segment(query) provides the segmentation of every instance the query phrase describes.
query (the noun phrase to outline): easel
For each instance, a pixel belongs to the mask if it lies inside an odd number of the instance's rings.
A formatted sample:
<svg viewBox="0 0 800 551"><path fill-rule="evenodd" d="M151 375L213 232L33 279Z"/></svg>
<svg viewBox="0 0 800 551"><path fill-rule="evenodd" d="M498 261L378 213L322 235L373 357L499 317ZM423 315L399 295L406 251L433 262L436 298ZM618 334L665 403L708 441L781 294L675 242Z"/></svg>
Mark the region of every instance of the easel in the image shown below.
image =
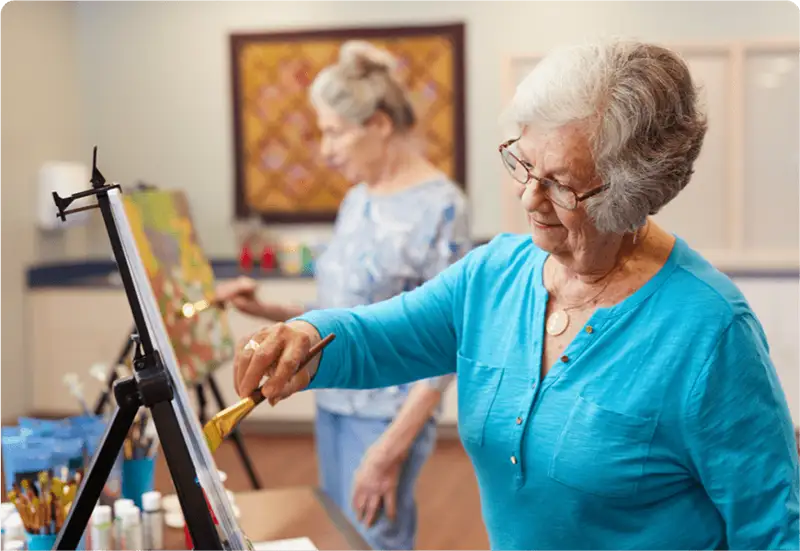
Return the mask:
<svg viewBox="0 0 800 551"><path fill-rule="evenodd" d="M208 419L206 415L207 402L205 392L204 383L207 383L209 388L220 411L227 407L213 375L209 374L204 382L197 383L194 385L198 400L199 411L198 415L200 424L204 426ZM245 444L244 439L238 427L230 435L237 449L238 453L250 480L253 489L260 490L262 486L248 453ZM106 389L100 394L94 409L94 415L102 415L109 403L114 383L117 379L117 370L113 368L109 370ZM123 365L129 357L133 348L134 340L128 339L122 348L114 366ZM130 333L135 335L135 326Z"/></svg>
<svg viewBox="0 0 800 551"><path fill-rule="evenodd" d="M116 366L125 364L130 355L133 348L133 341L129 338L125 342L114 366L108 373L106 388L99 397L94 410L95 415L102 415L109 401L114 383L117 378ZM205 392L204 383L207 383L220 411L228 407L225 403L218 386L212 374L208 374L205 381L194 384L198 400L200 425L205 425L207 420L206 413L207 402ZM260 490L262 486L248 453L240 430L236 428L230 436L234 443L251 483L252 489ZM140 182L136 187L137 191L158 190L157 186ZM135 326L130 333L135 335Z"/></svg>
<svg viewBox="0 0 800 551"><path fill-rule="evenodd" d="M105 184L105 179L96 167L96 146L93 154L92 189L63 198L52 192L62 222L70 213L100 208L137 331L131 338L131 346L135 348L133 364L134 375L117 381L112 385L117 408L94 456L55 544L55 549L75 549L87 528L88 522L140 407L148 407L153 419L191 538L197 549L223 549L221 539L213 520L202 489L197 482L198 475L172 404L174 393L170 377L162 362L160 353L154 347L123 245L113 214L108 192L120 186ZM96 196L97 205L66 210L75 199Z"/></svg>

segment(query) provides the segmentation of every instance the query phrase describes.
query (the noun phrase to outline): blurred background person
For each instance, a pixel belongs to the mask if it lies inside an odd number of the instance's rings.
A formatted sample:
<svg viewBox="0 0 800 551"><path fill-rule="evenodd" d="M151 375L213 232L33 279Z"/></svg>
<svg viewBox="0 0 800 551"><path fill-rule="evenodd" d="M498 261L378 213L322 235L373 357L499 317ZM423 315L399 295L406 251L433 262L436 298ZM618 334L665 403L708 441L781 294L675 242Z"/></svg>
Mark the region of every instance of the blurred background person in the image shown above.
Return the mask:
<svg viewBox="0 0 800 551"><path fill-rule="evenodd" d="M323 158L355 184L342 201L330 243L316 263L319 308L346 308L375 303L415 288L463 256L471 247L466 200L461 190L422 155L414 137L415 115L406 90L392 73L395 61L390 54L365 42L351 41L342 46L339 61L321 71L311 86L310 97L317 112ZM368 543L375 549L412 549L415 541L417 517L414 489L420 470L435 447L436 425L442 394L453 378L452 374L408 384L373 390L321 390L316 395L315 437L321 487L356 523ZM218 286L218 296L243 312L275 321L285 321L307 310L297 305L263 303L255 296L256 282L244 277Z"/></svg>

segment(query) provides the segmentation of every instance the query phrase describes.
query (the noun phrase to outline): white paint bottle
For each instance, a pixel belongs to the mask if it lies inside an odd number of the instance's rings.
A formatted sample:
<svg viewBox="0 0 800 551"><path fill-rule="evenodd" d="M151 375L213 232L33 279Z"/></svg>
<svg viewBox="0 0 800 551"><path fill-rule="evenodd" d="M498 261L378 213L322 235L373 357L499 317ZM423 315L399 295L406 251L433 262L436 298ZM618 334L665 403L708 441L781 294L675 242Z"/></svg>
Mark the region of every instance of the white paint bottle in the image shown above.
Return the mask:
<svg viewBox="0 0 800 551"><path fill-rule="evenodd" d="M163 536L163 519L162 494L156 491L147 492L142 495L142 505L143 507L142 518L144 541L144 549L149 550L162 550L164 545Z"/></svg>
<svg viewBox="0 0 800 551"><path fill-rule="evenodd" d="M122 544L119 548L123 550L135 551L144 549L143 544L143 537L141 520L140 515L140 509L134 505L123 510L122 515Z"/></svg>

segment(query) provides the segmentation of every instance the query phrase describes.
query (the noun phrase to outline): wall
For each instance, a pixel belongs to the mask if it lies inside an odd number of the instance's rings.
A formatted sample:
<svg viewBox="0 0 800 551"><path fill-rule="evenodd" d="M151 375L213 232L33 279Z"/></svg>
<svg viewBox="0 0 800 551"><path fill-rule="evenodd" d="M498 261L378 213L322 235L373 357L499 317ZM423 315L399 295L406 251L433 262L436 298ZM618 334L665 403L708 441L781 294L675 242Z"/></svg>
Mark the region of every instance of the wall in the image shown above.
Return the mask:
<svg viewBox="0 0 800 551"><path fill-rule="evenodd" d="M26 360L24 344L25 296L25 268L36 258L46 256L51 250L82 249L71 244L73 235L47 238L38 235L34 228L36 173L43 162L56 160L73 161L81 159L80 143L82 119L80 115L77 46L74 21L75 5L68 2L11 2L3 6L0 20L1 30L2 160L2 418L7 421L27 410L31 400L30 387L24 379Z"/></svg>
<svg viewBox="0 0 800 551"><path fill-rule="evenodd" d="M798 38L798 10L791 2L424 2L297 2L271 3L249 2L180 2L138 3L86 2L78 7L79 35L85 97L88 108L90 139L99 144L105 175L126 184L142 179L164 186L182 187L189 192L201 239L210 255L233 254L235 243L230 223L233 215L233 160L228 36L230 32L336 26L405 24L459 21L467 22L467 145L468 179L476 237L489 236L502 229L499 186L502 169L495 148L504 137L497 122L502 106L502 59L513 53L544 51L554 45L583 40L590 36L635 33L641 38L669 42L694 42L712 39Z"/></svg>
<svg viewBox="0 0 800 551"><path fill-rule="evenodd" d="M228 40L229 32L355 25L392 25L462 21L467 22L467 161L475 236L490 236L502 227L499 186L502 171L495 148L504 137L496 121L501 108L503 59L512 53L544 51L553 46L599 35L625 34L651 40L679 43L739 39L798 38L798 12L791 2L409 2L157 2L9 3L2 10L2 160L2 284L3 418L11 417L31 404L30 383L23 375L30 362L23 349L52 345L33 342L25 331L24 267L32 262L62 258L109 258L108 243L101 227L79 228L63 237L39 235L33 228L33 186L36 170L44 160L89 160L91 144L99 144L101 167L107 178L128 184L141 180L188 190L202 242L211 257L234 254L232 181L233 177ZM797 315L797 300L786 301L777 287L774 294L764 293L763 302L775 308L775 316ZM116 336L112 344L90 353L92 360L108 361L107 347L117 348Z"/></svg>

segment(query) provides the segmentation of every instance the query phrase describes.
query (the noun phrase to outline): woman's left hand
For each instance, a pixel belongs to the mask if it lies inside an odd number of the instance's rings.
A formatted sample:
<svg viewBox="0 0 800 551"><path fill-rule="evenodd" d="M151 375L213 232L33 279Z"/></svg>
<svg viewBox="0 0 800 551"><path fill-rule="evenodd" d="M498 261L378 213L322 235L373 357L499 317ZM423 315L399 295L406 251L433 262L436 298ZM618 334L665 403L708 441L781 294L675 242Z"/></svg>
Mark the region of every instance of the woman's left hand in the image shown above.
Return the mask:
<svg viewBox="0 0 800 551"><path fill-rule="evenodd" d="M353 489L353 507L356 514L356 518L367 526L373 525L382 509L388 519L393 521L396 517L397 490L403 462L403 458L392 458L383 453L379 447L373 446L368 450L355 474Z"/></svg>

